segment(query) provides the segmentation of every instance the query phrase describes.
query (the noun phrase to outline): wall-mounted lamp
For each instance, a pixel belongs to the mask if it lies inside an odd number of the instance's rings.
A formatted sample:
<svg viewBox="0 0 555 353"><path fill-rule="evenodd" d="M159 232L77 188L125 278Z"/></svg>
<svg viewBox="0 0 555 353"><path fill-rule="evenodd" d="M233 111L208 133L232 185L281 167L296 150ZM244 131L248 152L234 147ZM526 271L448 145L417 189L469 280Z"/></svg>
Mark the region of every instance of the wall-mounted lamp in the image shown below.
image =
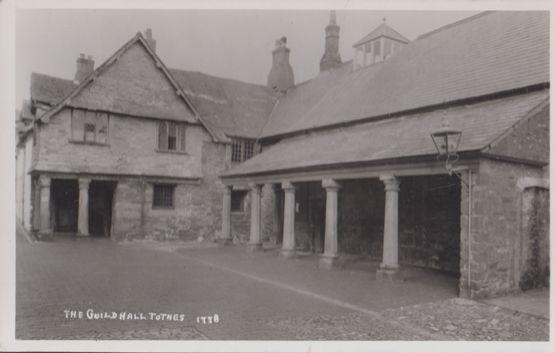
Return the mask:
<svg viewBox="0 0 555 353"><path fill-rule="evenodd" d="M444 117L441 128L431 134L432 140L438 152L438 160L445 160L445 168L451 176L454 172L453 164L458 161L459 157L457 152L462 135L461 131L450 127L446 115Z"/></svg>

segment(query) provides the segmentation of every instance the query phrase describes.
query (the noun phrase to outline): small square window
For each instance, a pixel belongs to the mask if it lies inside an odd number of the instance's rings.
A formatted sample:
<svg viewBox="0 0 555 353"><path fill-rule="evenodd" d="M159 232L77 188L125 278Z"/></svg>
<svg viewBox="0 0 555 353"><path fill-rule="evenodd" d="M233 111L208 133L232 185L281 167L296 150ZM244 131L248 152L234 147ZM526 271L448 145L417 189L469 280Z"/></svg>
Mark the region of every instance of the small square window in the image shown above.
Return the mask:
<svg viewBox="0 0 555 353"><path fill-rule="evenodd" d="M162 208L169 209L174 207L174 195L175 185L165 184L153 184L153 199L152 208Z"/></svg>

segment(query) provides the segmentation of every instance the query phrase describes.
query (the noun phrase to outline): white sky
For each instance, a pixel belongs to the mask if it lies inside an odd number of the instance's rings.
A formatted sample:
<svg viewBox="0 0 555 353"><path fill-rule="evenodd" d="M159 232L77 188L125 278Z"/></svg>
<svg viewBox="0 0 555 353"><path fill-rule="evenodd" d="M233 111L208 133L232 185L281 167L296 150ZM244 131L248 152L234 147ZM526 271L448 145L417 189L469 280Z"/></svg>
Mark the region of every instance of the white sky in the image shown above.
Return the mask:
<svg viewBox="0 0 555 353"><path fill-rule="evenodd" d="M271 65L271 51L277 38L286 35L291 52L291 62L297 83L315 77L319 69L319 61L324 51L324 28L328 22L330 12L321 10L62 10L58 9L44 10L19 9L16 14L16 103L18 108L22 100L29 97L30 73L35 72L71 79L75 72L75 59L82 53L94 56L96 68L137 32L150 27L157 42L157 52L168 67L202 72L213 75L238 79L243 81L264 84ZM385 16L389 25L411 40L424 33L444 25L472 15L477 12L411 11L383 11L350 10L337 12L337 21L340 27L340 51L343 61L351 59L353 55L352 44L378 26Z"/></svg>

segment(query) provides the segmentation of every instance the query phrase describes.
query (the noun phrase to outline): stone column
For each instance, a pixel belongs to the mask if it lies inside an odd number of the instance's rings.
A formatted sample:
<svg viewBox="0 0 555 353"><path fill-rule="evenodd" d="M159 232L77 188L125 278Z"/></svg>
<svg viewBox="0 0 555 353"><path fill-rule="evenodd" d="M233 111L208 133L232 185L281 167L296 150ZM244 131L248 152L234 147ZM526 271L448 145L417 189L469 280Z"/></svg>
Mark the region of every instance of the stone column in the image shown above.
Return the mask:
<svg viewBox="0 0 555 353"><path fill-rule="evenodd" d="M250 239L247 245L247 250L252 252L262 249L261 234L261 191L262 185L258 184L250 184L251 213L250 226Z"/></svg>
<svg viewBox="0 0 555 353"><path fill-rule="evenodd" d="M46 235L52 233L50 214L51 185L51 178L40 174L39 181L39 189L40 187L39 196L39 233L42 235Z"/></svg>
<svg viewBox="0 0 555 353"><path fill-rule="evenodd" d="M282 242L283 231L282 208L282 200L281 188L279 184L273 184L274 197L273 218L273 237L276 244L281 244Z"/></svg>
<svg viewBox="0 0 555 353"><path fill-rule="evenodd" d="M385 188L385 209L384 226L383 249L383 259L377 274L378 278L397 278L399 269L398 258L398 201L399 183L398 179L391 175L381 176L380 180L384 182Z"/></svg>
<svg viewBox="0 0 555 353"><path fill-rule="evenodd" d="M326 189L326 209L324 253L320 260L320 267L327 268L331 268L337 258L338 250L338 235L337 231L338 219L338 191L340 186L334 179L324 179L321 186Z"/></svg>
<svg viewBox="0 0 555 353"><path fill-rule="evenodd" d="M222 224L222 228L221 243L224 244L232 244L231 223L231 200L232 186L225 186L223 196Z"/></svg>
<svg viewBox="0 0 555 353"><path fill-rule="evenodd" d="M285 194L284 201L284 213L283 236L283 243L282 247L281 254L286 257L291 257L295 255L295 235L294 231L295 219L295 186L290 182L283 182L282 185Z"/></svg>
<svg viewBox="0 0 555 353"><path fill-rule="evenodd" d="M84 178L79 178L79 198L78 221L78 236L89 236L89 197L88 193L91 180Z"/></svg>

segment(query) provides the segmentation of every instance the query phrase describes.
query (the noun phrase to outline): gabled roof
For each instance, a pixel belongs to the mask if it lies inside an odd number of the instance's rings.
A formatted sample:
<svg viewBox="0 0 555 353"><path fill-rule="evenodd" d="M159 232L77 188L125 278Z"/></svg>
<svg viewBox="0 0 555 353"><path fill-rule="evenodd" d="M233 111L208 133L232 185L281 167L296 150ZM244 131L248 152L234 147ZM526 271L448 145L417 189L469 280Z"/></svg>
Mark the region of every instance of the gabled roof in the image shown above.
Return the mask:
<svg viewBox="0 0 555 353"><path fill-rule="evenodd" d="M423 37L405 46L403 50L385 62L353 71L341 67L314 79L314 84L307 83L294 88L276 105L260 137L264 138L307 131L317 127L334 126L440 104L549 82L549 12L497 12L481 14ZM310 100L299 99L288 95L311 96Z"/></svg>
<svg viewBox="0 0 555 353"><path fill-rule="evenodd" d="M163 63L149 46L147 42L140 32L139 32L101 65L88 76L60 101L38 119L43 122L48 122L50 118L63 108L67 106L82 107L92 109L104 109L118 113L164 119L185 120L193 123L198 122L202 123L216 141L220 141L224 135L217 131L213 130L217 128L209 124L205 124L193 105L177 83ZM183 114L173 114L163 105L153 109L147 102L142 102L141 93L146 92L147 95L158 94L158 92L150 92L149 87L135 87L128 95L129 100L115 102L111 101L105 102L83 99L79 94L97 80L101 80L104 73L136 44L142 45L159 70L160 69L175 91L174 92L185 104L191 112L192 119ZM117 83L126 84L120 78ZM51 87L59 87L56 85L51 83ZM61 88L64 85L57 82ZM112 105L108 108L105 106Z"/></svg>
<svg viewBox="0 0 555 353"><path fill-rule="evenodd" d="M433 157L437 153L430 136L431 132L440 127L445 117L453 128L462 131L459 152L481 151L538 107L549 103L549 88L530 93L511 96L469 105L465 105L358 124L351 126L316 132L285 138L252 158L222 174L223 178L261 175L289 171L299 171L316 168L340 167L346 165L388 161L403 158L428 156Z"/></svg>
<svg viewBox="0 0 555 353"><path fill-rule="evenodd" d="M258 137L276 101L272 91L264 86L211 76L202 73L175 69L167 69L171 76L197 111L205 126L214 133L219 141L227 141L229 136L254 138ZM70 95L74 95L78 85L71 80L58 78L33 72L31 82L31 97L33 101L47 104L52 106L56 105ZM75 101L69 103L74 105L79 102ZM103 109L110 109L107 105Z"/></svg>
<svg viewBox="0 0 555 353"><path fill-rule="evenodd" d="M389 26L384 22L367 35L353 45L353 48L370 41L382 37L386 37L398 41L405 43L409 43L411 41L405 37L401 34Z"/></svg>

